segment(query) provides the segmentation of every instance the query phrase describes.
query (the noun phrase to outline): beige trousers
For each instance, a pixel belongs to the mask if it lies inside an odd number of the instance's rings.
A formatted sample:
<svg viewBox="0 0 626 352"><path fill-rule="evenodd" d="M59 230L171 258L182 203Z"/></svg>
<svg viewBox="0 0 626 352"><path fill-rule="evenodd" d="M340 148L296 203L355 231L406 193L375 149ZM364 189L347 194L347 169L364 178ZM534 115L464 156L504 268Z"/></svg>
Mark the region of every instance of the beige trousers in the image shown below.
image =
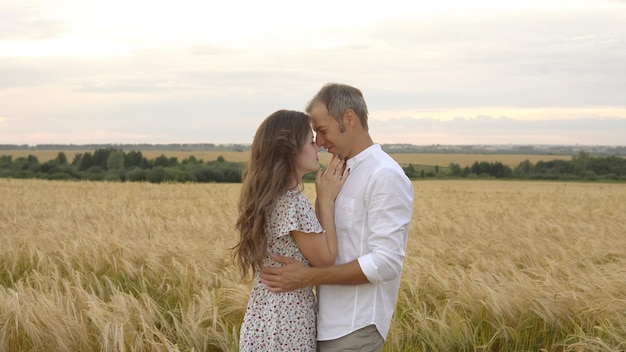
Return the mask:
<svg viewBox="0 0 626 352"><path fill-rule="evenodd" d="M318 341L317 346L317 350L320 352L336 352L343 351L347 352L352 351L357 352L381 352L384 344L384 339L382 338L375 325L370 325L353 332L347 335L334 340L322 341Z"/></svg>

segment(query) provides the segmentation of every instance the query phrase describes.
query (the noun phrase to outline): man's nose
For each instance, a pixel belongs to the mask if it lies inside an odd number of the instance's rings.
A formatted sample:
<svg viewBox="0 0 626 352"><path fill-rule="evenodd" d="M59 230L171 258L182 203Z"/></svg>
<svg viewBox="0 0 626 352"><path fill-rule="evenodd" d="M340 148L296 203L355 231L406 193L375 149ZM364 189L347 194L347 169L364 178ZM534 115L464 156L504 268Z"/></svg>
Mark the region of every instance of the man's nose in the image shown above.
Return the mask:
<svg viewBox="0 0 626 352"><path fill-rule="evenodd" d="M324 143L323 137L319 134L317 134L315 140L315 141L318 146L322 146Z"/></svg>

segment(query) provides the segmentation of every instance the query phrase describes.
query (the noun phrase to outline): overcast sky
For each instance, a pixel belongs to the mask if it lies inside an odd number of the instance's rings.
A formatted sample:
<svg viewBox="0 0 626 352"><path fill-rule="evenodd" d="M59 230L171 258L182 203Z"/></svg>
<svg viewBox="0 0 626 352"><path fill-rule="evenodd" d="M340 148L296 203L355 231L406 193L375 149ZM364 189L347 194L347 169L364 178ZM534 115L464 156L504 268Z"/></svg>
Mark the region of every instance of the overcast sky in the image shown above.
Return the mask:
<svg viewBox="0 0 626 352"><path fill-rule="evenodd" d="M250 143L258 124L273 111L283 108L301 110L324 83L342 82L362 89L370 111L370 131L376 143L445 144L583 144L626 145L626 0L579 0L365 1L320 0L309 3L297 1L219 1L193 0L161 1L127 0L0 0L0 144L100 143Z"/></svg>

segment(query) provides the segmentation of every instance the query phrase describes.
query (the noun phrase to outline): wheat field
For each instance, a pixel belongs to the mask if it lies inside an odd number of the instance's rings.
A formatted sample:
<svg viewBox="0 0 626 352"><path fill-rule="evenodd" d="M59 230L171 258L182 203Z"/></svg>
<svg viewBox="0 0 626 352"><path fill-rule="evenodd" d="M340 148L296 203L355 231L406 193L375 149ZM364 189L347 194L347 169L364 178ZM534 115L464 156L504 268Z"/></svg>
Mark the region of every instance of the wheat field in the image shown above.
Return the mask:
<svg viewBox="0 0 626 352"><path fill-rule="evenodd" d="M234 220L239 184L173 184L76 182L0 179L0 239L3 243L0 270L0 351L237 351L238 330L251 285L241 281L230 259L228 248L235 243ZM479 180L432 181L415 181L415 208L396 314L384 351L622 351L626 349L626 184L534 182ZM313 184L305 184L305 194L313 199Z"/></svg>

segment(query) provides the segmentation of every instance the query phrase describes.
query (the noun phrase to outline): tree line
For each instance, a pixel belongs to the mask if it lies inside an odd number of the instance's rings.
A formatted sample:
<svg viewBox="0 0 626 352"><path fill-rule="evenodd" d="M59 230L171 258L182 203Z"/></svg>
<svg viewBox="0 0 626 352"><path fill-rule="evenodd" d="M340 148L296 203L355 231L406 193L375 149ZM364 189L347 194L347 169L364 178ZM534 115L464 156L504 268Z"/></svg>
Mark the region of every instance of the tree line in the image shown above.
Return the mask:
<svg viewBox="0 0 626 352"><path fill-rule="evenodd" d="M420 170L411 164L405 168L405 172L411 178L437 177L470 178L522 179L541 180L583 180L587 181L604 180L626 180L626 158L615 156L604 156L592 157L588 152L580 152L569 160L559 160L539 161L533 163L527 159L513 168L498 162L475 161L471 166L462 167L458 164L454 163L449 164L446 170L441 170L437 167L430 171Z"/></svg>
<svg viewBox="0 0 626 352"><path fill-rule="evenodd" d="M139 150L126 152L113 148L104 148L89 152L78 154L70 162L64 152L59 152L56 158L42 163L33 155L25 157L0 156L0 177L9 178L35 178L55 180L81 180L159 183L164 182L225 182L236 183L241 182L244 163L227 161L221 156L212 161L204 161L192 156L180 161L175 157L158 156L154 159L146 159ZM593 157L585 152L581 152L568 160L552 160L533 163L527 160L512 168L499 162L476 161L470 166L463 167L453 162L448 167L409 165L402 167L410 179L431 178L478 178L562 180L626 180L626 159L615 156L605 156ZM314 173L305 176L305 182L313 181L315 177Z"/></svg>
<svg viewBox="0 0 626 352"><path fill-rule="evenodd" d="M113 148L96 149L93 154L89 152L76 154L71 163L64 152L59 152L55 159L40 163L36 156L21 157L14 159L10 156L0 156L0 177L25 178L37 178L55 180L77 180L147 182L153 183L170 182L241 182L241 173L242 163L228 162L221 156L213 161L202 161L192 155L181 161L174 157L159 156L153 159L146 159L139 150L126 152Z"/></svg>

